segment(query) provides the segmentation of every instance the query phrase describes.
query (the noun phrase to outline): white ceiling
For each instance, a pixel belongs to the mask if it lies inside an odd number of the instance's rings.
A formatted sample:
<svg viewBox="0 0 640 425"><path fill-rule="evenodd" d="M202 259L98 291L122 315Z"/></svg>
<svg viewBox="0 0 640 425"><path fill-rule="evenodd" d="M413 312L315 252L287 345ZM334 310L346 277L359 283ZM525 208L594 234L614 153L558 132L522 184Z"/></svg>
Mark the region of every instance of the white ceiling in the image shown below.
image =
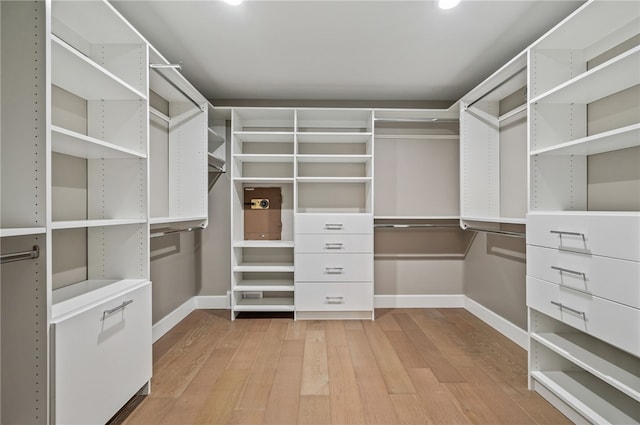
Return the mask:
<svg viewBox="0 0 640 425"><path fill-rule="evenodd" d="M433 0L402 1L398 0L368 1L293 0L287 1L251 0L234 7L220 1L123 0L112 2L169 61L183 63L183 73L208 98L214 100L351 100L377 102L380 106L395 101L417 101L456 100L514 56L580 5L583 1L555 0L503 0L499 1L465 0L454 10L440 10Z"/></svg>

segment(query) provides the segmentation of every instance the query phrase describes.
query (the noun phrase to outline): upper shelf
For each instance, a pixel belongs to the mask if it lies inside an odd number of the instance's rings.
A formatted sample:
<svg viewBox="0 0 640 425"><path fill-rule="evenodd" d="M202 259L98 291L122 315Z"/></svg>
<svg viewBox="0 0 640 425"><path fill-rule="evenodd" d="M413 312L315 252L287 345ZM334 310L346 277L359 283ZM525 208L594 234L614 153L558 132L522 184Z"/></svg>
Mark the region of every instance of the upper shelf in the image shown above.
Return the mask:
<svg viewBox="0 0 640 425"><path fill-rule="evenodd" d="M586 72L532 99L530 103L570 103L587 104L640 83L640 46L637 46Z"/></svg>
<svg viewBox="0 0 640 425"><path fill-rule="evenodd" d="M129 84L84 55L65 42L52 34L51 38L52 54L52 83L86 100L145 100L146 96Z"/></svg>
<svg viewBox="0 0 640 425"><path fill-rule="evenodd" d="M532 151L530 155L593 155L626 148L640 146L640 124L635 124L601 133L555 145L547 148Z"/></svg>

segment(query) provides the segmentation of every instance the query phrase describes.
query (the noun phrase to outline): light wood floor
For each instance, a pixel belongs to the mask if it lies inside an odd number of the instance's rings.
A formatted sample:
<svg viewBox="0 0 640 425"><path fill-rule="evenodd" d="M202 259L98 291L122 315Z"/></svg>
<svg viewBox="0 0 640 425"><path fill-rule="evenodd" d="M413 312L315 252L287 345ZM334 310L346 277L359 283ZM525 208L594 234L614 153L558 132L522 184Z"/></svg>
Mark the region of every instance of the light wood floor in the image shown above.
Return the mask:
<svg viewBox="0 0 640 425"><path fill-rule="evenodd" d="M229 311L211 310L195 311L154 345L154 371L151 396L134 398L111 424L187 425L192 424L442 424L569 424L568 420L538 395L527 390L527 365L526 352L463 309L390 309L376 311L376 321L294 321L289 318L254 318L229 321Z"/></svg>

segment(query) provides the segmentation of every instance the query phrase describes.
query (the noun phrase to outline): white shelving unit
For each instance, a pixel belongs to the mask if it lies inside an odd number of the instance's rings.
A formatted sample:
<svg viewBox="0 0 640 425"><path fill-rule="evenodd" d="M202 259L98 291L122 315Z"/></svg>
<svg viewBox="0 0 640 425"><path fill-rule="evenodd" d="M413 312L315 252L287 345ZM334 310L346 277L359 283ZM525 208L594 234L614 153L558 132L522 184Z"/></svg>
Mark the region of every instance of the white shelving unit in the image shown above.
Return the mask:
<svg viewBox="0 0 640 425"><path fill-rule="evenodd" d="M199 227L206 227L208 212L208 187L207 174L209 166L212 162L209 156L209 147L214 148L216 154L222 152L222 158L214 157L214 164L224 167L224 139L220 140L214 130L208 127L209 117L208 102L184 77L177 68L173 66L158 52L150 46L149 59L149 83L151 112L150 117L150 194L152 223L154 227L179 227L180 222L188 223L189 227L194 227L197 222Z"/></svg>
<svg viewBox="0 0 640 425"><path fill-rule="evenodd" d="M640 82L640 47L636 44L640 30L640 6L637 2L597 1L588 2L531 46L529 53L529 213L527 217L527 302L529 309L530 350L529 355L530 386L576 422L605 423L640 423L640 308L636 294L640 267L640 194L640 182L626 177L637 171L637 162L608 159L622 157L633 158L640 147L640 102L637 97L630 102L616 101L637 89Z"/></svg>
<svg viewBox="0 0 640 425"><path fill-rule="evenodd" d="M460 173L461 189L460 193L461 225L464 229L468 226L493 227L502 223L511 224L524 224L527 204L526 196L527 178L526 171L527 149L527 122L526 83L527 53L525 50L481 83L462 98L460 104ZM488 226L482 223L495 223Z"/></svg>
<svg viewBox="0 0 640 425"><path fill-rule="evenodd" d="M294 312L294 257L293 226L295 147L294 143L295 113L293 109L239 108L231 110L231 160L232 252L231 315L234 320L240 312ZM245 240L244 227L244 190L251 187L280 187L283 200L281 211L282 229L280 240Z"/></svg>

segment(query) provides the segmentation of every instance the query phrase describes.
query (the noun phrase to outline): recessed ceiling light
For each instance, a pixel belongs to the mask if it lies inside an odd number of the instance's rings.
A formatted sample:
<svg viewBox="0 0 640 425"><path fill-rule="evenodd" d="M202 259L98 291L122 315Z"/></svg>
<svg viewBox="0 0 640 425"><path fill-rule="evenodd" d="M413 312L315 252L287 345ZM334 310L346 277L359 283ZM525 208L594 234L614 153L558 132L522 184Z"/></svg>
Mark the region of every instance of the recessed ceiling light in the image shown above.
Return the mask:
<svg viewBox="0 0 640 425"><path fill-rule="evenodd" d="M243 0L223 0L227 3L231 5L237 5L241 4Z"/></svg>
<svg viewBox="0 0 640 425"><path fill-rule="evenodd" d="M455 7L459 4L461 0L439 0L439 7L442 9L450 9Z"/></svg>

